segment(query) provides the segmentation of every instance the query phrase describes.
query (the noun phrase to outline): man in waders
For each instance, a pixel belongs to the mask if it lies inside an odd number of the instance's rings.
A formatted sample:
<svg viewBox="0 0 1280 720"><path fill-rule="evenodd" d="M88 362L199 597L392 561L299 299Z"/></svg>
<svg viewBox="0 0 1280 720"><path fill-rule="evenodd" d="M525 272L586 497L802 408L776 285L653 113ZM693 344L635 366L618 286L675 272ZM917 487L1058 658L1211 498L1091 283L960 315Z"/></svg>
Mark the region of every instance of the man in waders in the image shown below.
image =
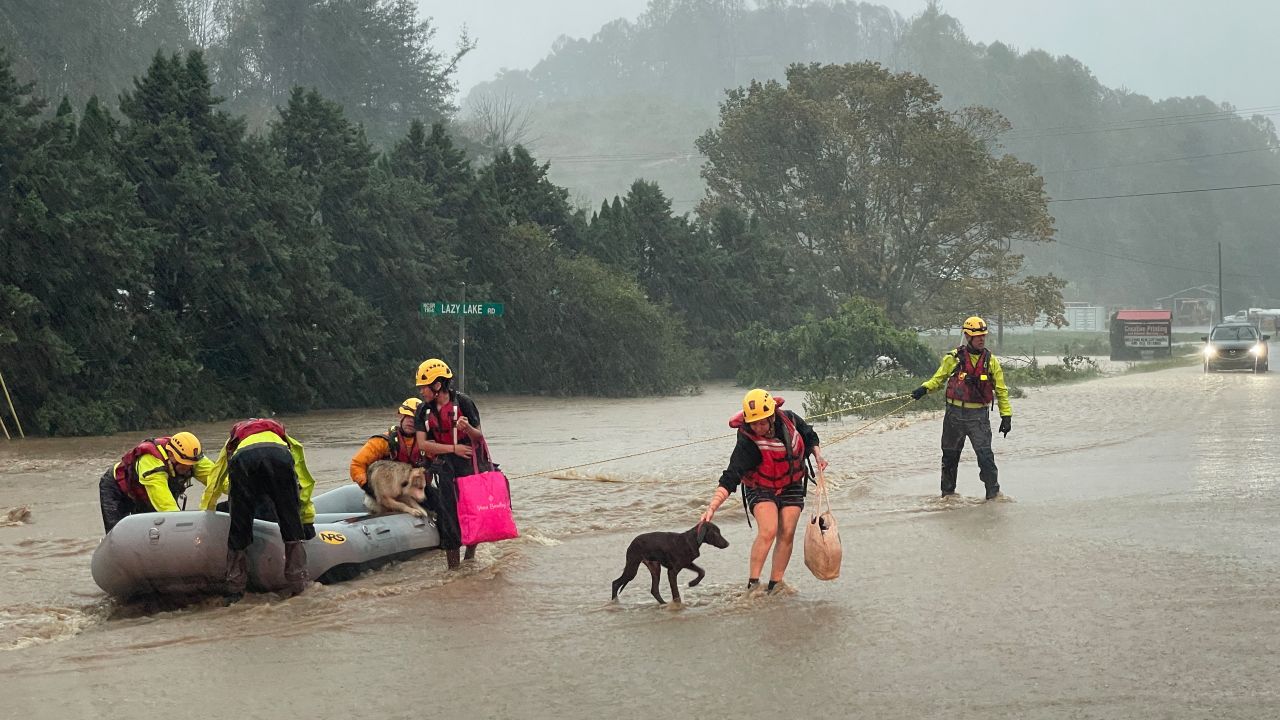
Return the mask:
<svg viewBox="0 0 1280 720"><path fill-rule="evenodd" d="M998 404L1001 419L999 430L1006 437L1011 428L1011 409L1002 369L997 358L985 348L986 324L979 316L971 316L964 321L962 331L967 343L943 355L939 368L931 378L911 393L916 401L945 384L946 402L942 440L941 493L944 498L955 494L959 461L967 437L972 444L980 469L980 477L986 488L986 500L999 496L998 472L992 448L992 436L989 412L994 402Z"/></svg>
<svg viewBox="0 0 1280 720"><path fill-rule="evenodd" d="M228 548L225 597L228 602L238 601L244 594L249 578L247 549L252 542L255 510L262 501L274 506L285 551L283 569L287 592L292 595L303 592L310 582L304 541L315 537L314 521L315 511L311 498L315 482L306 465L302 445L288 434L284 426L276 420L255 418L235 423L212 473L201 501L202 509L213 511L223 492L230 496L230 528L227 541Z"/></svg>

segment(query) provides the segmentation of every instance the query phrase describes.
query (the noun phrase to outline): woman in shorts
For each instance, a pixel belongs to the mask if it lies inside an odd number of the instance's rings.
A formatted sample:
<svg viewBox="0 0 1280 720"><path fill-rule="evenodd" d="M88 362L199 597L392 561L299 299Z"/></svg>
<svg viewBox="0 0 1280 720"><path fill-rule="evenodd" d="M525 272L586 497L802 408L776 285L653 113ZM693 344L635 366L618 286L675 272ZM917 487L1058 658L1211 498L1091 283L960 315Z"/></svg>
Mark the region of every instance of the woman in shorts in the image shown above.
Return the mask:
<svg viewBox="0 0 1280 720"><path fill-rule="evenodd" d="M783 397L774 398L764 389L752 389L743 398L743 410L732 418L729 424L738 430L736 445L709 506L702 516L702 521L710 521L717 510L741 483L744 503L757 525L757 534L750 553L748 590L756 587L771 546L774 553L767 591L772 591L781 583L792 553L794 538L803 507L808 477L806 459L812 454L821 470L827 465L819 450L819 439L813 428L794 412L782 409Z"/></svg>

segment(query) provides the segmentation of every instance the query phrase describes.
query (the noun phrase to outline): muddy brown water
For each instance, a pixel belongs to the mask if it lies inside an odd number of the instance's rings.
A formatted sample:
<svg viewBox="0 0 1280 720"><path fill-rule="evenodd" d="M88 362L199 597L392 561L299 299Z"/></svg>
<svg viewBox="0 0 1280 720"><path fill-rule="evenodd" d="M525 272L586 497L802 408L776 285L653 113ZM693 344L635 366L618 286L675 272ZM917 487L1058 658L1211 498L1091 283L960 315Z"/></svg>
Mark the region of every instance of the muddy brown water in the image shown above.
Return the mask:
<svg viewBox="0 0 1280 720"><path fill-rule="evenodd" d="M703 551L707 580L684 593L684 606L656 607L642 575L612 604L608 593L631 535L645 530L683 530L695 522L733 445L725 420L735 411L742 389L716 384L697 397L621 400L477 397L495 454L510 477L715 436L713 442L512 482L522 539L481 548L477 562L451 574L435 552L288 600L260 594L227 609L211 601L182 607L116 603L95 587L88 559L102 536L95 485L104 468L141 434L0 444L0 718L182 717L577 718L834 716L884 718L1268 718L1277 716L1276 668L1280 659L1280 483L1280 375L1201 374L1198 368L1182 368L1037 390L1014 402L1014 432L994 443L1008 502L984 503L971 452L962 463L959 502L936 499L940 413L890 419L826 450L845 550L843 577L824 584L806 573L797 548L785 592L770 597L743 594L750 532L735 497L717 517L732 546ZM391 424L384 411L355 411L284 418L305 444L321 490L344 483L349 458L365 437ZM863 424L852 420L818 427L828 441ZM190 427L211 445L226 429L220 424ZM29 507L29 522L7 522L8 509ZM782 392L798 410L803 395Z"/></svg>

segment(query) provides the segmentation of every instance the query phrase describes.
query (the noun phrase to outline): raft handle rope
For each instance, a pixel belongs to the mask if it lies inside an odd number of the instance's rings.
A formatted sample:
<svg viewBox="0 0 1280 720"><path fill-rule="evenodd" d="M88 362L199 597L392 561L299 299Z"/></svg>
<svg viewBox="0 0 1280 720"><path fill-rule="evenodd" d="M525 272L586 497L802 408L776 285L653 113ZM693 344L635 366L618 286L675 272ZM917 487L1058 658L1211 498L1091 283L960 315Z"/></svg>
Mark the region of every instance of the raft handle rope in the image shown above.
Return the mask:
<svg viewBox="0 0 1280 720"><path fill-rule="evenodd" d="M513 476L509 480L517 480L560 473L565 471L632 458L654 453L667 451L727 438L733 437L736 433L718 435L669 446L641 451L621 456ZM842 414L909 397L909 393L888 397L862 404L810 416L810 420ZM912 399L895 409L878 417L854 431L842 436L828 445L847 439L885 418L898 412L915 401Z"/></svg>

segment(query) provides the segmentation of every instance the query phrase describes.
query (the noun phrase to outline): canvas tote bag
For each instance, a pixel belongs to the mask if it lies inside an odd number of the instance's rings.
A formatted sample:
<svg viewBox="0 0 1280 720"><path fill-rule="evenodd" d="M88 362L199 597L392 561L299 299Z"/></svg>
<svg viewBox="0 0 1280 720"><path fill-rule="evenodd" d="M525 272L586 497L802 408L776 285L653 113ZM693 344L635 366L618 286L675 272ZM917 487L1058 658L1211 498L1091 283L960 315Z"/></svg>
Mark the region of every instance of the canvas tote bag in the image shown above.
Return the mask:
<svg viewBox="0 0 1280 720"><path fill-rule="evenodd" d="M804 561L806 566L818 580L832 580L839 577L842 558L842 549L836 521L831 511L825 478L820 469L814 504L806 524L804 542Z"/></svg>

